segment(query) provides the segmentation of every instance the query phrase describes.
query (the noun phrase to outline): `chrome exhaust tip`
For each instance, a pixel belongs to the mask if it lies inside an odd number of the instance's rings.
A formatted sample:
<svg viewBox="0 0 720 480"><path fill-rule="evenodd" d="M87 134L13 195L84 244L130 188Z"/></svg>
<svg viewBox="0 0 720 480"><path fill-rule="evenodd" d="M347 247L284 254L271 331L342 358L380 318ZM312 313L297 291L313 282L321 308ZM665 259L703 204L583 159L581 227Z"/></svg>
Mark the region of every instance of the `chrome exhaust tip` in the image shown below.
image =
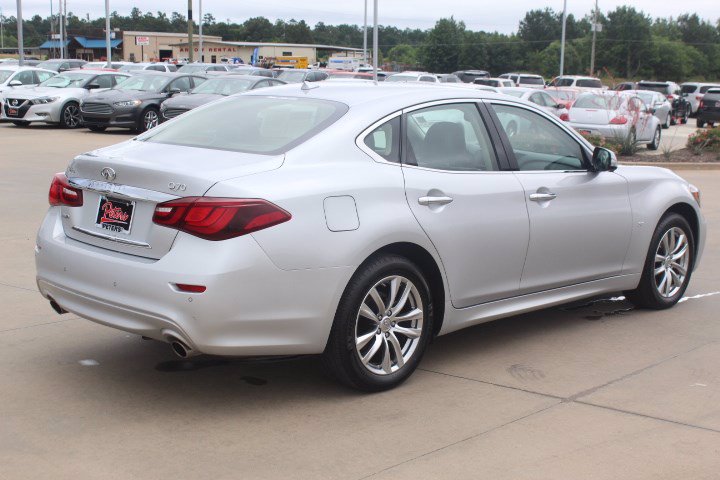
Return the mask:
<svg viewBox="0 0 720 480"><path fill-rule="evenodd" d="M173 351L178 357L185 359L196 356L200 354L194 350L178 340L173 340L170 344Z"/></svg>

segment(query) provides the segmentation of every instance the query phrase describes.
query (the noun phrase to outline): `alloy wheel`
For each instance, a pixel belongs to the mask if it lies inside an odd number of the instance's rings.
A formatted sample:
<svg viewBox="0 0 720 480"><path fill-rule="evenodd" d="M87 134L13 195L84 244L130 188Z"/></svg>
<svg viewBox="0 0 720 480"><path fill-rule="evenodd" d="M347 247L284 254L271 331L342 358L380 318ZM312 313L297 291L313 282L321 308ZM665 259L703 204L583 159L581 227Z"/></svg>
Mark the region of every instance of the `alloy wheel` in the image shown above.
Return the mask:
<svg viewBox="0 0 720 480"><path fill-rule="evenodd" d="M66 106L63 113L63 122L66 127L71 128L75 128L79 126L80 122L80 109L75 105L71 104Z"/></svg>
<svg viewBox="0 0 720 480"><path fill-rule="evenodd" d="M656 250L653 271L656 289L661 296L667 298L674 296L682 287L687 276L690 263L690 249L688 239L686 233L681 229L677 227L672 227L662 237Z"/></svg>
<svg viewBox="0 0 720 480"><path fill-rule="evenodd" d="M414 284L407 278L397 275L393 275L380 280L367 292L360 306L355 323L355 341L356 351L363 366L372 373L380 375L388 375L401 369L415 353L420 342L423 330L424 312L420 293Z"/></svg>
<svg viewBox="0 0 720 480"><path fill-rule="evenodd" d="M145 114L143 120L145 130L151 129L158 125L159 119L158 114L153 110L148 110Z"/></svg>

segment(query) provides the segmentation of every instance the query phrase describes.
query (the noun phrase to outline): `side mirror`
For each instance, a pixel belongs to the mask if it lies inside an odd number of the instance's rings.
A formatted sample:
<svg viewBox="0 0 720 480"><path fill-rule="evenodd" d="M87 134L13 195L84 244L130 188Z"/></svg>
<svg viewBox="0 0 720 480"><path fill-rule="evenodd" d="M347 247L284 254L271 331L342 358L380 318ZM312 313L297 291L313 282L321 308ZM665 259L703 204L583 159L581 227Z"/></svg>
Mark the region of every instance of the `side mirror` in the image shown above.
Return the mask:
<svg viewBox="0 0 720 480"><path fill-rule="evenodd" d="M93 90L98 89L101 87L97 84L90 84L86 86L87 91L88 90Z"/></svg>
<svg viewBox="0 0 720 480"><path fill-rule="evenodd" d="M180 93L181 93L181 90L178 88L173 88L169 90L168 95L171 97Z"/></svg>
<svg viewBox="0 0 720 480"><path fill-rule="evenodd" d="M9 81L8 86L12 87L21 86L23 85L22 82L21 82L17 80L14 80L10 82Z"/></svg>
<svg viewBox="0 0 720 480"><path fill-rule="evenodd" d="M591 169L593 172L614 171L617 167L617 158L614 152L608 149L601 147L596 147L593 153L591 164Z"/></svg>

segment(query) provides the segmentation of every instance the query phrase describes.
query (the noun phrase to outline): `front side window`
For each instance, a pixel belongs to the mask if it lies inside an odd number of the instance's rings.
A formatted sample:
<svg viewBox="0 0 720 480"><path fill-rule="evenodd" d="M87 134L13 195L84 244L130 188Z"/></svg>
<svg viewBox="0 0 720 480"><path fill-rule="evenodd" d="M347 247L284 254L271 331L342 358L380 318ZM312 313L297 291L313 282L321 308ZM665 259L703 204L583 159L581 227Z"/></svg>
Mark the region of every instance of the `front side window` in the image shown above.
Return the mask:
<svg viewBox="0 0 720 480"><path fill-rule="evenodd" d="M93 85L98 85L98 88L112 88L113 84L112 83L112 76L110 75L100 75L94 79L90 84Z"/></svg>
<svg viewBox="0 0 720 480"><path fill-rule="evenodd" d="M381 125L365 136L364 141L365 145L378 155L390 162L400 162L400 117L398 116Z"/></svg>
<svg viewBox="0 0 720 480"><path fill-rule="evenodd" d="M20 72L12 79L15 81L20 81L24 85L30 85L35 83L35 79L32 70L25 70Z"/></svg>
<svg viewBox="0 0 720 480"><path fill-rule="evenodd" d="M583 150L579 143L560 127L542 116L526 109L503 105L492 105L508 138L518 164L519 170L524 171L553 170L585 170Z"/></svg>
<svg viewBox="0 0 720 480"><path fill-rule="evenodd" d="M54 75L53 73L42 71L36 71L39 83L41 83L53 77Z"/></svg>
<svg viewBox="0 0 720 480"><path fill-rule="evenodd" d="M189 77L182 77L173 81L169 86L169 90L176 89L182 92L189 92L192 88Z"/></svg>
<svg viewBox="0 0 720 480"><path fill-rule="evenodd" d="M600 80L594 79L579 79L577 82L577 87L586 88L603 88L603 86Z"/></svg>
<svg viewBox="0 0 720 480"><path fill-rule="evenodd" d="M211 108L201 107L184 114L173 121L159 126L138 137L138 141L259 154L275 155L283 153L300 144L325 129L347 112L347 105L337 102L308 98L253 96L240 95L212 104Z"/></svg>
<svg viewBox="0 0 720 480"><path fill-rule="evenodd" d="M408 149L406 159L408 164L428 168L451 171L489 171L498 170L496 156L484 123L475 104L450 104L430 107L407 113L407 141Z"/></svg>

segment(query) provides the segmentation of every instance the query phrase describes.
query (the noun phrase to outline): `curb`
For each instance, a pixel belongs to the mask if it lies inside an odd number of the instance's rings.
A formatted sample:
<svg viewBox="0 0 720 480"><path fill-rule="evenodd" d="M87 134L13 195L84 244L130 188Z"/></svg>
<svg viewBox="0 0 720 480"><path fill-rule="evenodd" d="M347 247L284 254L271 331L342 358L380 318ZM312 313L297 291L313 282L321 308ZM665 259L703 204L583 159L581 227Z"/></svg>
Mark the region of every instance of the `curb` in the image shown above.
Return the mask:
<svg viewBox="0 0 720 480"><path fill-rule="evenodd" d="M626 166L653 166L671 169L674 170L720 170L720 162L624 162L620 161L618 164Z"/></svg>

